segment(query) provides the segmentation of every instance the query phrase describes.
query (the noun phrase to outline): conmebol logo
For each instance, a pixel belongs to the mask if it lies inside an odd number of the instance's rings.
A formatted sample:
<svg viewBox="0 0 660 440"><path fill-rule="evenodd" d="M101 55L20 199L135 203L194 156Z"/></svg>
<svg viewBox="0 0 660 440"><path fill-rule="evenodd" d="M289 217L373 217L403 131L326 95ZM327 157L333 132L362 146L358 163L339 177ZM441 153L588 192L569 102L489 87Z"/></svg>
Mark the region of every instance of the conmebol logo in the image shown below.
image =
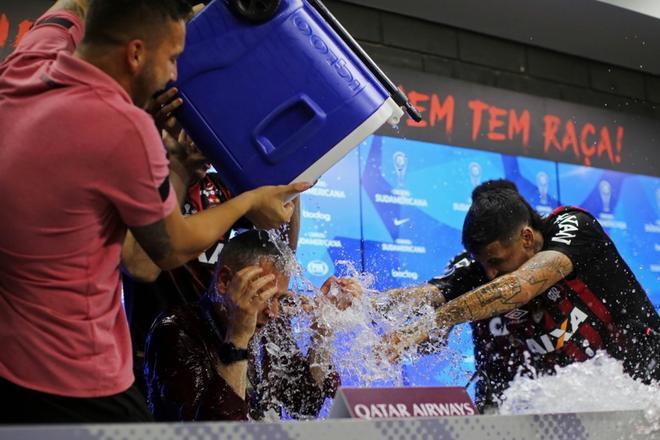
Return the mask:
<svg viewBox="0 0 660 440"><path fill-rule="evenodd" d="M316 276L322 276L326 275L329 271L329 266L324 261L320 260L312 260L306 265L307 270L311 275Z"/></svg>

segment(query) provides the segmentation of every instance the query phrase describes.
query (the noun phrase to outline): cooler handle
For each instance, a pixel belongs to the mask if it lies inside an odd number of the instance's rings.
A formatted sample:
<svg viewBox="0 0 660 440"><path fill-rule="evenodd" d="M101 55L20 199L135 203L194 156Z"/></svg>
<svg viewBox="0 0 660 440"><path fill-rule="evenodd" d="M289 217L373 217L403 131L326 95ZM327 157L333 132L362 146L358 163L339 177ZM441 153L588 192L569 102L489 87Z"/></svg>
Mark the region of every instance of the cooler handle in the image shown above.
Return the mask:
<svg viewBox="0 0 660 440"><path fill-rule="evenodd" d="M326 114L308 95L301 93L292 97L278 106L264 117L262 121L258 124L253 133L253 140L258 147L259 152L270 164L276 164L293 153L305 147L305 143L323 126L327 118Z"/></svg>

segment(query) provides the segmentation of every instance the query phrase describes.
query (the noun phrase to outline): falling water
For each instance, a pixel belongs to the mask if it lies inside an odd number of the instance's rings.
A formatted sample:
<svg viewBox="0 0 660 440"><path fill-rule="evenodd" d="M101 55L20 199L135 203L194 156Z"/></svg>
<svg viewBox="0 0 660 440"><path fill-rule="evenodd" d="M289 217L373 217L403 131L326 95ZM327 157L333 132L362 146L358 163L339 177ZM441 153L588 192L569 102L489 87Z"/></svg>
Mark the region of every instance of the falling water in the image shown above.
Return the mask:
<svg viewBox="0 0 660 440"><path fill-rule="evenodd" d="M347 298L335 282L325 296L304 275L304 270L297 262L291 250L274 239L279 246L287 273L291 274L292 290L298 294L294 295L291 319L293 335L300 350L306 355L313 341L315 351L325 352L337 369L344 385L365 387L382 386L404 386L401 364L390 362L384 354L383 336L408 325L413 318L416 322L423 322L428 329L433 326L434 309L428 304L416 305L398 302L396 307L387 307L382 294L372 288L374 281L373 275L359 272L350 261L337 261L336 265L343 268L345 272L362 286L362 295L358 298ZM402 363L413 363L420 355L416 349L403 354ZM280 352L285 347L280 347L276 341L263 334L268 329L263 329L259 336L269 338L268 349ZM350 307L340 310L336 305L337 301L351 303ZM304 305L314 302L315 306L311 312L306 312ZM317 327L331 330L327 335L317 331ZM271 238L276 237L271 231Z"/></svg>
<svg viewBox="0 0 660 440"><path fill-rule="evenodd" d="M349 276L359 281L364 293L345 310L339 310L330 299L342 300L344 295L335 283L324 296L304 275L304 271L289 248L285 246L282 250L287 269L292 275L293 290L298 292L294 300L296 312L292 318L293 335L303 353L307 352L313 338L315 349L327 352L340 374L344 385L365 387L382 386L404 386L400 363L390 363L383 355L383 335L409 325L412 320L425 323L428 329L432 328L434 312L428 301L417 304L398 302L392 308L385 295L372 289L374 278L371 274L359 273L349 261L339 261L336 265L344 267ZM624 373L622 363L603 353L598 354L586 362L573 364L556 370L556 374L531 378L522 376L516 378L504 395L499 414L545 413L626 410L642 409L649 424L640 428L649 433L660 432L660 384L645 385ZM446 348L441 337L425 352L432 352L459 371L458 365L464 361L461 354ZM402 364L418 362L424 351L412 350L403 355ZM320 335L311 327L314 321L333 331L327 335ZM317 306L312 313L304 313L302 305L316 298ZM281 350L276 341L271 341L271 349ZM455 382L462 385L466 377L455 377ZM328 401L321 415L327 414ZM608 386L603 387L603 380L607 380ZM272 414L273 420L279 416ZM451 337L461 336L454 333Z"/></svg>

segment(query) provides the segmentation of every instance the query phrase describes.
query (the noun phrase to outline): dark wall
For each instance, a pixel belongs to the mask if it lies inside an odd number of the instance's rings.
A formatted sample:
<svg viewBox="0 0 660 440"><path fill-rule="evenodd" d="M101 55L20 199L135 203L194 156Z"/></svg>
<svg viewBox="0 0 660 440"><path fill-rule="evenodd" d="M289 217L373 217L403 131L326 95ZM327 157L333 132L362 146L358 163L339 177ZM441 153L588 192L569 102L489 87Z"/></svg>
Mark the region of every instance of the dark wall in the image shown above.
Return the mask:
<svg viewBox="0 0 660 440"><path fill-rule="evenodd" d="M379 64L401 67L519 92L656 118L660 120L660 77L623 68L608 65L547 50L495 38L451 27L333 0L324 0L327 6ZM0 3L0 59L9 54L22 27L52 4L52 0L14 0Z"/></svg>
<svg viewBox="0 0 660 440"><path fill-rule="evenodd" d="M434 23L333 0L324 0L327 6L361 44L377 63L406 68L533 95L550 98L660 119L660 77L547 50Z"/></svg>

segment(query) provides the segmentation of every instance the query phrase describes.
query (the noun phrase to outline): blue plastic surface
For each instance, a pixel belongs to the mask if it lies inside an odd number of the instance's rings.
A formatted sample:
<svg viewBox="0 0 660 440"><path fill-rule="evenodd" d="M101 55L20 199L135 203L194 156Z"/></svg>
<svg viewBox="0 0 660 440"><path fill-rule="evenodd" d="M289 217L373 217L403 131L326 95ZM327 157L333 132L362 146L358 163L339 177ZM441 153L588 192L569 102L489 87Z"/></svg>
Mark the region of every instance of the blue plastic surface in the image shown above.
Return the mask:
<svg viewBox="0 0 660 440"><path fill-rule="evenodd" d="M230 190L235 194L263 185L289 183L307 169L376 111L389 96L386 90L313 8L305 0L283 0L274 18L264 24L254 25L234 15L223 0L216 0L210 4L188 24L185 50L178 62L178 79L176 84L185 102L176 115L183 126L219 171Z"/></svg>

